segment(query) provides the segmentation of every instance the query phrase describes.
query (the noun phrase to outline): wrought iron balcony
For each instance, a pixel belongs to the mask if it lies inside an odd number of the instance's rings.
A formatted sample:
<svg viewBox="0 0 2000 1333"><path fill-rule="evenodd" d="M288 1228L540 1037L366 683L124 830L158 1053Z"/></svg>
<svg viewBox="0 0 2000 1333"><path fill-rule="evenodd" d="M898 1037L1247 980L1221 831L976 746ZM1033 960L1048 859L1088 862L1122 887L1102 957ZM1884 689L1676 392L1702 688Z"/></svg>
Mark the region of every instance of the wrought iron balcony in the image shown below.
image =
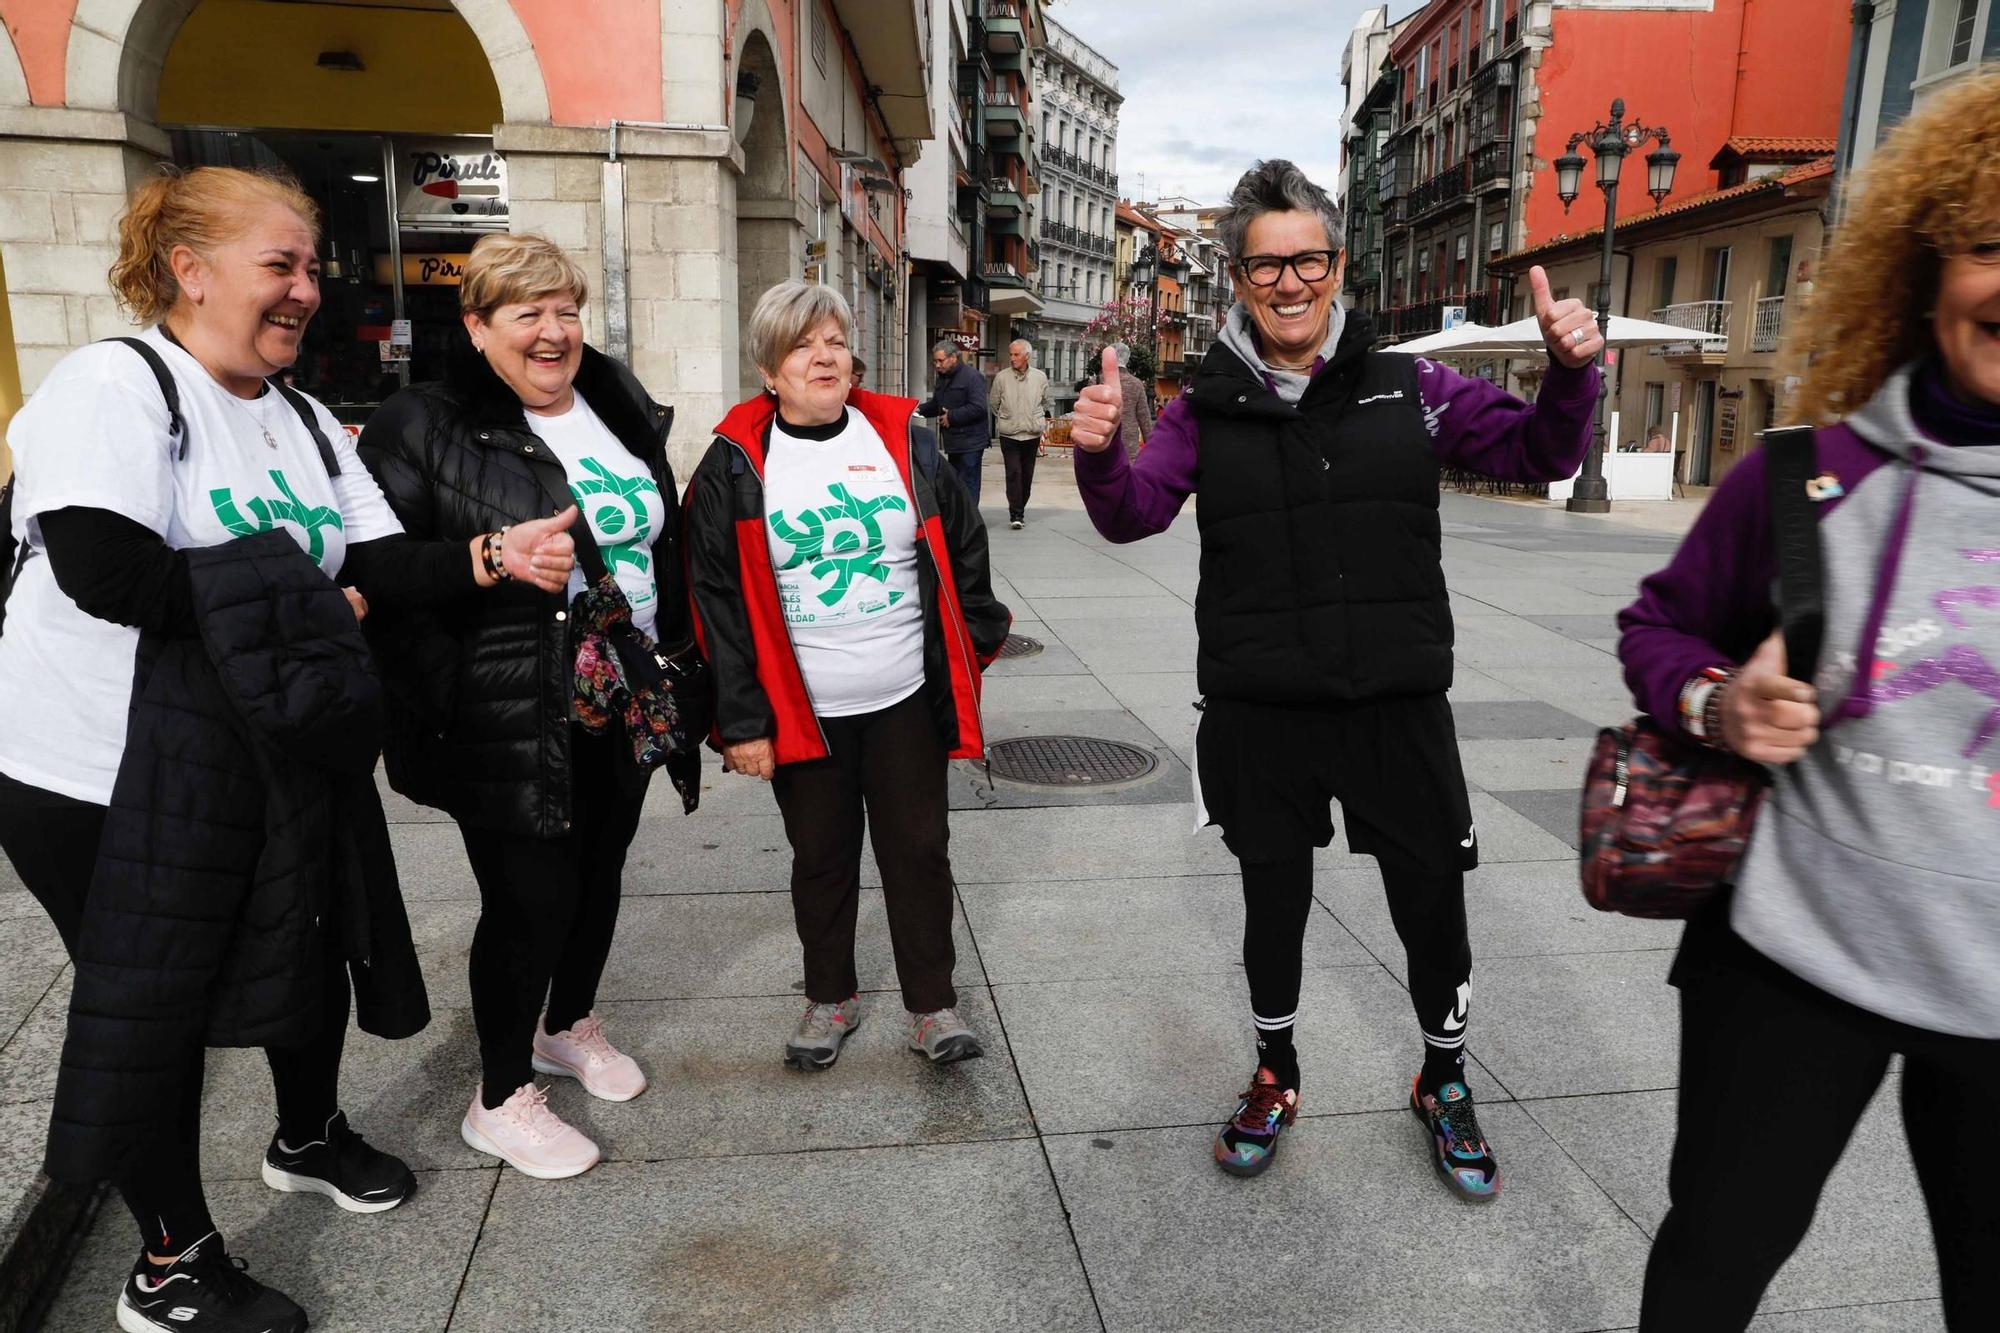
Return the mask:
<svg viewBox="0 0 2000 1333"><path fill-rule="evenodd" d="M1780 344L1786 301L1785 295L1763 297L1756 302L1754 313L1751 350L1755 352L1775 352Z"/></svg>
<svg viewBox="0 0 2000 1333"><path fill-rule="evenodd" d="M1656 309L1652 315L1656 321L1700 333L1728 335L1732 302L1723 300L1680 303ZM1650 350L1655 354L1672 359L1693 358L1696 364L1720 364L1727 352L1727 340L1702 340L1659 345Z"/></svg>
<svg viewBox="0 0 2000 1333"><path fill-rule="evenodd" d="M1427 180L1412 193L1410 204L1410 216L1415 218L1451 205L1463 199L1467 192L1468 162L1462 161Z"/></svg>

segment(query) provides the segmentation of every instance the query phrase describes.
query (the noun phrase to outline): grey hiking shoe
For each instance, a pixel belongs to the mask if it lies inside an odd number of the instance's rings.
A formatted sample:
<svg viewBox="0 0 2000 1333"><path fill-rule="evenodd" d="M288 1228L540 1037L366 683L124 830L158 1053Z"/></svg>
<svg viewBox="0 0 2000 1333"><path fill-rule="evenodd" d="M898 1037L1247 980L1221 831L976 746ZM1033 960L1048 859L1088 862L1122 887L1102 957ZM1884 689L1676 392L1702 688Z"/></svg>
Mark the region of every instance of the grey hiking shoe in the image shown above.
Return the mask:
<svg viewBox="0 0 2000 1333"><path fill-rule="evenodd" d="M810 1003L802 1016L794 1033L785 1044L784 1064L807 1072L830 1068L837 1058L842 1044L858 1025L860 1015L857 995L837 1004Z"/></svg>
<svg viewBox="0 0 2000 1333"><path fill-rule="evenodd" d="M953 1007L911 1016L909 1048L923 1052L934 1064L945 1064L984 1055L982 1045Z"/></svg>

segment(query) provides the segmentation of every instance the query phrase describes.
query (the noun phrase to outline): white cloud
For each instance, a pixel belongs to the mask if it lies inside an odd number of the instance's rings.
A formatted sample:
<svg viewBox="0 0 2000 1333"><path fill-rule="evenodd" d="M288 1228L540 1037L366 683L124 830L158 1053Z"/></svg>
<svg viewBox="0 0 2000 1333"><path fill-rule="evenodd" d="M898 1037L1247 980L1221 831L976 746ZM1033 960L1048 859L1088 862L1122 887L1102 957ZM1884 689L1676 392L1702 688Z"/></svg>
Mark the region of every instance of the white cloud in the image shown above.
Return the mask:
<svg viewBox="0 0 2000 1333"><path fill-rule="evenodd" d="M1133 199L1181 195L1209 203L1222 203L1238 176L1260 158L1290 158L1318 183L1332 190L1339 173L1339 139L1344 105L1340 77L1341 53L1358 16L1372 6L1367 0L1061 0L1047 12L1119 68L1121 107L1117 156L1121 194ZM1393 17L1420 7L1418 0L1389 0Z"/></svg>

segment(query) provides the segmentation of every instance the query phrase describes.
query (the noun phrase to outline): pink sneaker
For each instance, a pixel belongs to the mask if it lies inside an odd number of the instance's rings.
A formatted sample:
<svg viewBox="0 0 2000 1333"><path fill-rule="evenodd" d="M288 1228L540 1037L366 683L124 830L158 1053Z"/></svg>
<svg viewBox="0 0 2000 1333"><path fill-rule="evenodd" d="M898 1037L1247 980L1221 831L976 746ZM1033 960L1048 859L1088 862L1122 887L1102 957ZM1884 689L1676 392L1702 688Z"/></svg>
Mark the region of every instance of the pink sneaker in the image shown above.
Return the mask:
<svg viewBox="0 0 2000 1333"><path fill-rule="evenodd" d="M550 1036L538 1021L534 1035L531 1064L538 1073L576 1078L590 1095L611 1102L628 1102L646 1089L648 1082L635 1060L614 1048L602 1034L602 1020L593 1012L565 1031Z"/></svg>
<svg viewBox="0 0 2000 1333"><path fill-rule="evenodd" d="M597 1163L600 1155L597 1145L546 1107L546 1093L531 1083L523 1085L498 1108L486 1109L477 1091L460 1128L464 1141L476 1151L496 1156L523 1173L537 1179L560 1179L579 1175Z"/></svg>

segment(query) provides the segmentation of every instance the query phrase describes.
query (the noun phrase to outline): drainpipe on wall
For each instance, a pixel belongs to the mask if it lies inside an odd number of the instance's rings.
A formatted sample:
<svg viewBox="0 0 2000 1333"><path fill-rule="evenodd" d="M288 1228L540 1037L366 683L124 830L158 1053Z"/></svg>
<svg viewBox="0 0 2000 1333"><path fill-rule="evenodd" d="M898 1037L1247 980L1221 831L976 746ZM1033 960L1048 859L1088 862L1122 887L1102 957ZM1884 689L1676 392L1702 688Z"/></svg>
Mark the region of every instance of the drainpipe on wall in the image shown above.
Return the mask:
<svg viewBox="0 0 2000 1333"><path fill-rule="evenodd" d="M608 154L602 168L602 245L605 280L604 305L606 327L604 352L614 360L627 365L630 359L629 265L625 213L625 165L619 158L619 135L622 128L673 131L734 133L729 125L612 119L609 123Z"/></svg>
<svg viewBox="0 0 2000 1333"><path fill-rule="evenodd" d="M1835 184L1822 207L1823 222L1830 228L1840 210L1840 180L1849 166L1855 147L1866 66L1871 38L1874 9L1873 0L1853 0L1850 15L1852 30L1847 73L1834 162Z"/></svg>

